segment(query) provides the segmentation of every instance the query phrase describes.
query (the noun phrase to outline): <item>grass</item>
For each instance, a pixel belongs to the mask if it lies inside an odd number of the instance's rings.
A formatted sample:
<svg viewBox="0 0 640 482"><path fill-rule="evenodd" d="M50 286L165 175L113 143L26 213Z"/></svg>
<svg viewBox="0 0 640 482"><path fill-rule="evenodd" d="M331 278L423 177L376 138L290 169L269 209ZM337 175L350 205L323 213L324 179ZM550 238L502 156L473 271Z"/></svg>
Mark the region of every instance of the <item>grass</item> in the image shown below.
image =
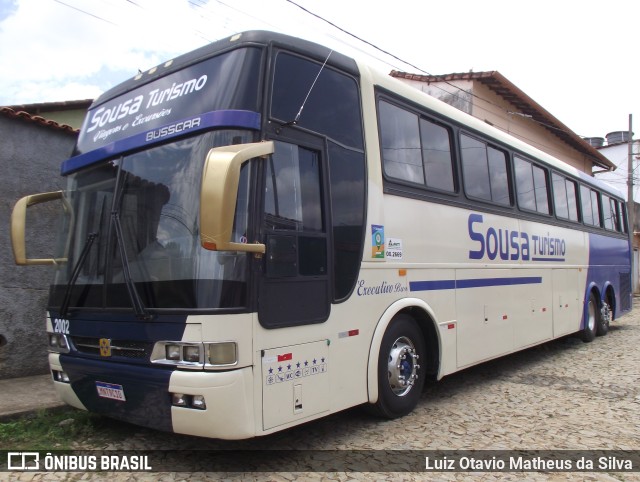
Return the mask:
<svg viewBox="0 0 640 482"><path fill-rule="evenodd" d="M32 415L5 422L0 422L0 450L66 450L77 448L79 442L84 446L104 443L104 430L111 421L101 417L84 411L72 409L53 411L41 411Z"/></svg>

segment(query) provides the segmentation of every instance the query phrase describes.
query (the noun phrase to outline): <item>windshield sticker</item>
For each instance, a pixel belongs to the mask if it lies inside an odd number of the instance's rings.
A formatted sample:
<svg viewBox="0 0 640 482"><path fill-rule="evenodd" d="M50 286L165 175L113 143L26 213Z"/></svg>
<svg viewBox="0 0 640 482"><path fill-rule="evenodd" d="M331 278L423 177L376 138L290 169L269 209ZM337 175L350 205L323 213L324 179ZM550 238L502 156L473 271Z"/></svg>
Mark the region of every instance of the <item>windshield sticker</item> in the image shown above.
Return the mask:
<svg viewBox="0 0 640 482"><path fill-rule="evenodd" d="M385 255L384 227L379 225L371 225L372 233L372 259L384 259Z"/></svg>
<svg viewBox="0 0 640 482"><path fill-rule="evenodd" d="M401 239L393 238L389 238L386 243L385 256L387 259L398 260L403 260L403 248Z"/></svg>

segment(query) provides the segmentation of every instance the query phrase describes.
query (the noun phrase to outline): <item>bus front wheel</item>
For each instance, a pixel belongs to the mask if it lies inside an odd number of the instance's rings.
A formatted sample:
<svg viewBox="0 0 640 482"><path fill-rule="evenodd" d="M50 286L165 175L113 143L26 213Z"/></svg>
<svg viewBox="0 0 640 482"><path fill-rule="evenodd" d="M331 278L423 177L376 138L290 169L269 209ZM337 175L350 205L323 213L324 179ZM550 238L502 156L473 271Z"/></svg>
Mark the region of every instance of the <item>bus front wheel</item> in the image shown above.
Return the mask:
<svg viewBox="0 0 640 482"><path fill-rule="evenodd" d="M371 408L373 412L381 416L392 419L408 414L414 409L420 398L425 378L424 374L425 370L420 366L420 361L426 362L424 335L414 319L405 314L399 314L392 321L385 332L381 344L378 363L378 401Z"/></svg>

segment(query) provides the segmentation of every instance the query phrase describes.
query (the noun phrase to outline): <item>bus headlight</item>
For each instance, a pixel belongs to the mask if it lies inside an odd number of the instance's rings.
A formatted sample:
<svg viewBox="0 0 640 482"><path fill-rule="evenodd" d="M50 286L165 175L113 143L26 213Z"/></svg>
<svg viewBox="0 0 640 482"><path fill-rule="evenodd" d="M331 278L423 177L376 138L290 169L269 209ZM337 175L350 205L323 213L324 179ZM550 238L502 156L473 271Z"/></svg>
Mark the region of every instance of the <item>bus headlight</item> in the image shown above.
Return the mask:
<svg viewBox="0 0 640 482"><path fill-rule="evenodd" d="M69 344L66 335L57 333L48 333L49 343L48 342L49 351L57 353L69 353Z"/></svg>
<svg viewBox="0 0 640 482"><path fill-rule="evenodd" d="M212 343L208 344L208 364L216 366L224 366L235 365L237 362L237 344L234 342L224 342L220 343Z"/></svg>
<svg viewBox="0 0 640 482"><path fill-rule="evenodd" d="M169 341L158 341L155 345L150 358L150 361L155 364L173 365L180 368L193 369L219 369L236 365L238 362L238 354L237 343L232 341L220 342L207 342L201 343Z"/></svg>
<svg viewBox="0 0 640 482"><path fill-rule="evenodd" d="M165 352L166 358L167 360L176 361L180 361L181 357L181 349L180 345L174 344L170 344L172 345L166 345L165 348Z"/></svg>
<svg viewBox="0 0 640 482"><path fill-rule="evenodd" d="M186 345L184 348L184 361L191 362L200 362L200 357L201 345Z"/></svg>

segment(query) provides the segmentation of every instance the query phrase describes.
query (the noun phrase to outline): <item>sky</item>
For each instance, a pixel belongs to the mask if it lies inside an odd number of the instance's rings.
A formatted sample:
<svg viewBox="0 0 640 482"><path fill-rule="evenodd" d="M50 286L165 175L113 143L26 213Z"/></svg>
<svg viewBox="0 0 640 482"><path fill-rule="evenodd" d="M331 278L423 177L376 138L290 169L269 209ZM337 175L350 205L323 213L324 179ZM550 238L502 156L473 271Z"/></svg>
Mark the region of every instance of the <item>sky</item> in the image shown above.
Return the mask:
<svg viewBox="0 0 640 482"><path fill-rule="evenodd" d="M0 0L0 105L7 105L89 99L139 73L185 52L245 30L258 29L276 31L312 40L347 54L357 56L385 72L392 70L434 74L497 70L578 135L601 138L611 131L628 130L630 113L640 133L640 63L639 46L640 2L633 0L452 0L133 0ZM329 21L340 29L309 13Z"/></svg>

